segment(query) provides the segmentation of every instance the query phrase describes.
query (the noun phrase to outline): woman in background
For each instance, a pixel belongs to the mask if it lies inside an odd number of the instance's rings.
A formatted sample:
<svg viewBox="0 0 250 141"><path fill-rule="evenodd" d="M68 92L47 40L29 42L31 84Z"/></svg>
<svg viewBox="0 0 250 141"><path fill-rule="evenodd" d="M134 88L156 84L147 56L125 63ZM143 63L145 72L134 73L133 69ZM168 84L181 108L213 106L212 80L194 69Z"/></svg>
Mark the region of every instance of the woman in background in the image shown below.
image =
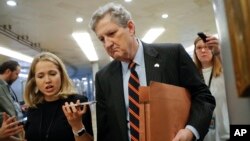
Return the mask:
<svg viewBox="0 0 250 141"><path fill-rule="evenodd" d="M81 102L85 102L87 101L86 97L77 94L72 84L68 75L65 67L62 61L55 55L48 52L44 52L37 55L32 62L25 89L24 99L26 104L29 106L27 114L28 120L25 126L25 138L29 141L89 141L93 140L93 135L91 119L91 114L90 110L88 106L81 106L83 107L75 106Z"/></svg>
<svg viewBox="0 0 250 141"><path fill-rule="evenodd" d="M209 88L216 101L216 106L214 111L212 120L209 128L209 132L207 134L204 139L204 141L224 141L229 139L230 137L229 122L228 109L225 89L225 85L222 64L220 54L219 42L217 38L211 36L207 36L205 43L199 36L194 42L194 60L197 67L203 77L205 82Z"/></svg>

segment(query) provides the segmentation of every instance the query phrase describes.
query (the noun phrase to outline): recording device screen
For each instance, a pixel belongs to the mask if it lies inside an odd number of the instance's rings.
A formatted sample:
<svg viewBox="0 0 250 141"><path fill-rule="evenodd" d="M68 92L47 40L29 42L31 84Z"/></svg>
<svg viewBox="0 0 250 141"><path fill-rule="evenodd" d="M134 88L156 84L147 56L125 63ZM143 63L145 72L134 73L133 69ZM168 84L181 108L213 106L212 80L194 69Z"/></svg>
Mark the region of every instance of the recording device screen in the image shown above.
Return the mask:
<svg viewBox="0 0 250 141"><path fill-rule="evenodd" d="M197 35L204 41L202 42L206 42L206 40L207 36L202 32L198 32Z"/></svg>
<svg viewBox="0 0 250 141"><path fill-rule="evenodd" d="M25 117L20 120L19 121L19 125L23 125L26 124L27 120L27 117Z"/></svg>
<svg viewBox="0 0 250 141"><path fill-rule="evenodd" d="M95 101L87 101L89 102L85 102L78 104L76 104L77 107L81 107L81 106L95 104L97 102Z"/></svg>

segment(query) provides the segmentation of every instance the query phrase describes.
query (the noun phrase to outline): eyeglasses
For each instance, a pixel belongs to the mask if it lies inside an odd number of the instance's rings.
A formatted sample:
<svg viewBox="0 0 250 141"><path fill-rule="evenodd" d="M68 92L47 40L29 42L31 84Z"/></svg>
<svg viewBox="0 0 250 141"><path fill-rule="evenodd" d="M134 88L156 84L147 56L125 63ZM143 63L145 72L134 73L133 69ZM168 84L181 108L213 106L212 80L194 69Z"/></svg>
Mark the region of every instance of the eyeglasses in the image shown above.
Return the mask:
<svg viewBox="0 0 250 141"><path fill-rule="evenodd" d="M207 50L211 50L206 46L202 46L204 47L198 46L197 45L196 50L201 51L203 49L207 51Z"/></svg>

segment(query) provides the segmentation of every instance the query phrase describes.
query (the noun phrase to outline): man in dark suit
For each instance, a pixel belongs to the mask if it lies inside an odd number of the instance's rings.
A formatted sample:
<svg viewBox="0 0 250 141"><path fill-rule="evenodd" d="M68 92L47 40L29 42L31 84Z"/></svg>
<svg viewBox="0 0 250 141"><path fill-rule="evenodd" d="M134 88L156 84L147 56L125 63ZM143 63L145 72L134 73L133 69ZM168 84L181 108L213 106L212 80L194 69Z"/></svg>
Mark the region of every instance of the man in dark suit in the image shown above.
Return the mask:
<svg viewBox="0 0 250 141"><path fill-rule="evenodd" d="M97 117L97 141L125 141L134 140L130 133L129 117L128 110L129 105L128 94L128 80L130 75L130 71L128 68L129 62L135 62L137 74L139 75L139 81L141 86L149 85L150 81L153 81L180 86L186 88L191 93L191 105L190 116L186 127L178 132L173 140L176 141L181 140L190 141L194 139L202 140L208 131L209 125L215 105L215 101L209 90L202 80L191 58L186 52L181 44L146 44L135 37L135 25L129 12L122 6L118 4L110 3L102 7L101 7L94 13L90 22L90 26L102 43L107 52L114 60L98 72L97 72L95 81L96 89L96 97L97 103L96 107ZM169 111L161 111L165 113Z"/></svg>

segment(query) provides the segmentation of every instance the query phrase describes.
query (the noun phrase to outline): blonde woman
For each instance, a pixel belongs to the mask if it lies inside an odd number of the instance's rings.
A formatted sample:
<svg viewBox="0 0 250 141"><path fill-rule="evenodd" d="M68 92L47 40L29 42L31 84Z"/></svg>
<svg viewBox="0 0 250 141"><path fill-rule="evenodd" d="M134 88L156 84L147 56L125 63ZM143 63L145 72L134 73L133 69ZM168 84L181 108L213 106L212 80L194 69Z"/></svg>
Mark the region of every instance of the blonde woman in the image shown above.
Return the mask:
<svg viewBox="0 0 250 141"><path fill-rule="evenodd" d="M194 47L195 45L194 54L194 60L197 67L203 77L205 82L209 88L216 101L216 105L209 129L209 133L205 136L204 141L223 141L228 140L230 135L229 124L228 108L227 104L224 79L222 64L220 54L219 42L217 38L210 36L208 36L205 41L205 43L199 36L194 42Z"/></svg>
<svg viewBox="0 0 250 141"><path fill-rule="evenodd" d="M55 55L48 52L44 52L37 55L32 62L25 89L24 99L26 104L29 106L27 115L28 119L27 123L25 125L25 138L29 141L88 141L93 140L92 136L93 134L91 120L91 115L89 107L77 107L75 105L88 100L84 97L77 94L72 84L68 75L65 67L62 61Z"/></svg>

